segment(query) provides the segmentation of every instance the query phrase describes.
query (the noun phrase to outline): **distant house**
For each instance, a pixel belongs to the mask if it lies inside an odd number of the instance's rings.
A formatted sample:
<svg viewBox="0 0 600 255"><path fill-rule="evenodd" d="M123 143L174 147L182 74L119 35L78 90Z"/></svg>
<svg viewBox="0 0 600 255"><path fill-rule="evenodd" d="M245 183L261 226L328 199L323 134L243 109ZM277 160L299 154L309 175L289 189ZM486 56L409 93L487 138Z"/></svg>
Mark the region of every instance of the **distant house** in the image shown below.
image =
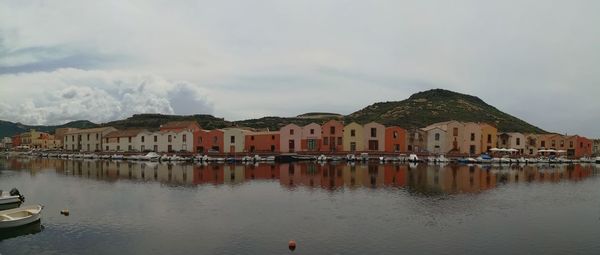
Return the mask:
<svg viewBox="0 0 600 255"><path fill-rule="evenodd" d="M321 140L322 134L322 128L320 124L312 123L302 127L301 146L301 150L304 151L313 152L320 151Z"/></svg>
<svg viewBox="0 0 600 255"><path fill-rule="evenodd" d="M526 149L527 141L527 137L523 134L515 132L511 132L509 133L502 133L498 134L498 143L497 147L500 148L514 149L518 150L520 154L524 154Z"/></svg>
<svg viewBox="0 0 600 255"><path fill-rule="evenodd" d="M79 129L73 130L65 133L64 136L63 146L65 150L86 152L103 151L103 146L104 136L111 132L118 130L112 127L100 127L102 128Z"/></svg>
<svg viewBox="0 0 600 255"><path fill-rule="evenodd" d="M414 128L413 129L407 130L407 152L418 153L428 152L427 151L427 146L428 142L427 137L427 133L424 129Z"/></svg>
<svg viewBox="0 0 600 255"><path fill-rule="evenodd" d="M245 135L251 131L243 129L237 128L226 128L222 129L224 141L223 152L226 153L239 153L244 152L245 146Z"/></svg>
<svg viewBox="0 0 600 255"><path fill-rule="evenodd" d="M322 129L320 151L325 152L335 152L344 150L343 146L344 126L342 122L337 120L330 120L322 125Z"/></svg>
<svg viewBox="0 0 600 255"><path fill-rule="evenodd" d="M497 147L497 134L498 132L496 127L486 123L479 123L481 130L481 143L480 147L482 152L490 152L491 148Z"/></svg>
<svg viewBox="0 0 600 255"><path fill-rule="evenodd" d="M128 130L117 130L109 133L104 136L104 151L115 152L119 151L130 152L142 152L148 150L153 150L153 147L146 147L143 141L141 140L145 141L146 137L142 132L147 132L146 130L136 129L132 129Z"/></svg>
<svg viewBox="0 0 600 255"><path fill-rule="evenodd" d="M381 124L375 122L371 122L364 125L363 128L364 135L363 136L364 141L363 143L365 147L364 150L376 152L381 152L385 151L385 126Z"/></svg>
<svg viewBox="0 0 600 255"><path fill-rule="evenodd" d="M245 132L245 151L249 153L276 153L280 152L280 132L278 131L272 132L274 131L267 131L263 132Z"/></svg>
<svg viewBox="0 0 600 255"><path fill-rule="evenodd" d="M592 152L594 156L600 156L600 139L594 139L593 142L593 148Z"/></svg>
<svg viewBox="0 0 600 255"><path fill-rule="evenodd" d="M432 126L422 129L427 132L427 146L426 148L428 152L436 154L443 154L447 153L450 149L447 140L447 131L440 126Z"/></svg>
<svg viewBox="0 0 600 255"><path fill-rule="evenodd" d="M365 150L365 132L363 126L355 122L353 122L343 127L343 151L352 152L359 152Z"/></svg>
<svg viewBox="0 0 600 255"><path fill-rule="evenodd" d="M201 154L216 153L223 153L224 149L224 134L223 130L219 129L213 130L204 130L200 131L199 136L195 138L197 146L196 151Z"/></svg>
<svg viewBox="0 0 600 255"><path fill-rule="evenodd" d="M292 153L301 151L302 131L301 127L295 124L288 124L280 129L280 149L282 153Z"/></svg>
<svg viewBox="0 0 600 255"><path fill-rule="evenodd" d="M400 127L396 126L392 126L385 129L385 152L391 153L396 152L403 152L407 151L406 145L407 135L407 131Z"/></svg>

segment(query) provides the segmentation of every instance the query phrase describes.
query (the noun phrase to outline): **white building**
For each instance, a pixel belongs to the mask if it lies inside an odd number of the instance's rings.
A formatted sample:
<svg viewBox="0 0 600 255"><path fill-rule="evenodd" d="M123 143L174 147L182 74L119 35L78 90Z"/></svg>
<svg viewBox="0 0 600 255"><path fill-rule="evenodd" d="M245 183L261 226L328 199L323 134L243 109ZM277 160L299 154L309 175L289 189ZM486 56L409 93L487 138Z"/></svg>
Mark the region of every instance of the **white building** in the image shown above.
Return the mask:
<svg viewBox="0 0 600 255"><path fill-rule="evenodd" d="M64 134L63 148L64 150L75 151L88 152L99 151L103 150L103 142L104 136L111 132L118 130L112 127L100 127L102 128L81 129L73 130L68 132Z"/></svg>

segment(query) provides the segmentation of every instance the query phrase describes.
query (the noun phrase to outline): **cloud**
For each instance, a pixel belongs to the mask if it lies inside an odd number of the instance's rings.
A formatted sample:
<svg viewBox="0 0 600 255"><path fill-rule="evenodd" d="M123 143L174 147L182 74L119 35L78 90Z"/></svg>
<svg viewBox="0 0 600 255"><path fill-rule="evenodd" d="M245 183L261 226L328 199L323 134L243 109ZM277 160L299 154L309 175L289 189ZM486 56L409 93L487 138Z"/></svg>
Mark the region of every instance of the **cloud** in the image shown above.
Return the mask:
<svg viewBox="0 0 600 255"><path fill-rule="evenodd" d="M2 91L12 90L15 97L4 99L0 106L0 118L16 121L28 124L61 124L69 121L86 119L96 122L103 122L125 118L137 113L157 113L172 114L177 113L172 105L182 108L180 100L186 103L195 102L195 112L212 113L211 103L200 92L191 90L190 85L184 82L172 82L160 77L152 75L142 75L124 72L90 71L74 69L60 69L53 72L29 74L25 75L4 75L1 80L6 84L19 84L11 88L1 87Z"/></svg>
<svg viewBox="0 0 600 255"><path fill-rule="evenodd" d="M600 110L600 102L592 96L600 93L600 62L599 1L577 1L549 2L530 0L484 1L462 0L449 2L389 0L355 2L351 4L344 0L318 1L182 1L172 2L145 0L121 1L116 0L92 1L66 0L51 4L44 1L0 1L0 101L12 109L29 101L22 109L38 110L43 117L27 117L39 122L60 120L55 105L75 100L70 89L59 95L55 93L71 86L97 89L102 102L97 102L95 107L112 106L115 99L121 110L117 113L107 111L104 117L93 116L85 117L106 120L134 112L149 111L187 114L209 112L233 120L270 115L292 116L308 111L352 112L377 101L401 100L418 91L439 87L478 96L498 108L548 130L599 136L600 120L590 113ZM3 106L1 118L18 118Z"/></svg>

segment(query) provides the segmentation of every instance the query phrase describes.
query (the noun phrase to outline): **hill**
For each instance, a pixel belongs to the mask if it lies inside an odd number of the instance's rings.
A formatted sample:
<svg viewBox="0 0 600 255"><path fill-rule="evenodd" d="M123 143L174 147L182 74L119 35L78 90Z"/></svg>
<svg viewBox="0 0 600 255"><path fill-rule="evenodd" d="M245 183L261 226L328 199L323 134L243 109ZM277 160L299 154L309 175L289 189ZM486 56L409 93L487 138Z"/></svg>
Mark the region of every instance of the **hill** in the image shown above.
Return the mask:
<svg viewBox="0 0 600 255"><path fill-rule="evenodd" d="M0 137L10 136L33 129L52 133L56 128L65 127L85 128L101 126L112 126L119 129L136 128L144 128L155 131L160 125L170 121L196 120L205 129L213 129L229 127L244 127L256 129L279 130L282 126L292 123L300 125L306 125L313 122L322 123L331 119L341 119L348 123L354 121L363 124L373 121L388 125L397 125L407 129L427 126L433 123L451 120L481 122L485 122L497 126L499 130L507 132L538 133L545 133L547 132L513 116L509 115L486 103L477 97L440 89L435 89L417 93L405 100L401 101L375 103L349 115L345 116L333 113L317 112L303 114L295 117L278 117L274 116L237 121L230 121L210 115L202 114L182 116L178 115L152 114L137 114L126 119L97 124L85 120L71 122L58 126L34 126L4 121L0 121Z"/></svg>
<svg viewBox="0 0 600 255"><path fill-rule="evenodd" d="M434 123L452 120L471 122L485 122L496 126L500 131L509 132L534 133L545 133L547 132L522 120L501 111L485 102L477 97L441 89L435 89L414 94L407 99L402 101L386 102L376 103L349 115L344 119L347 121L355 121L362 124L373 121L381 123L385 125L396 125L406 128L424 127Z"/></svg>

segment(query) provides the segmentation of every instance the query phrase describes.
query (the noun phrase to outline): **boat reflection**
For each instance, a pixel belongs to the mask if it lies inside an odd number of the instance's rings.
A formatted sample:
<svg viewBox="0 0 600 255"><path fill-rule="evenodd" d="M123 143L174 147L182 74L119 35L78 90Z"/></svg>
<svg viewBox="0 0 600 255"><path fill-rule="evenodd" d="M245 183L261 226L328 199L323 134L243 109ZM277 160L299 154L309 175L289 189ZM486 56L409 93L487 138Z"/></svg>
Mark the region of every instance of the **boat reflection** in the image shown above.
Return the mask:
<svg viewBox="0 0 600 255"><path fill-rule="evenodd" d="M37 221L30 224L23 226L7 229L0 229L0 242L4 240L5 240L22 236L36 234L42 231L44 227L42 226L41 221Z"/></svg>
<svg viewBox="0 0 600 255"><path fill-rule="evenodd" d="M286 188L304 187L331 190L346 188L403 188L415 193L434 194L476 193L495 188L499 185L513 183L580 181L600 173L598 166L594 164L556 165L519 165L505 166L459 165L455 164L439 165L418 164L413 165L393 164L348 164L344 163L332 164L303 163L281 164L175 164L169 163L86 160L36 159L25 161L10 159L3 163L4 169L30 170L33 175L44 170L52 169L61 174L66 175L108 181L126 180L164 183L170 185L234 185L259 180L278 182Z"/></svg>

